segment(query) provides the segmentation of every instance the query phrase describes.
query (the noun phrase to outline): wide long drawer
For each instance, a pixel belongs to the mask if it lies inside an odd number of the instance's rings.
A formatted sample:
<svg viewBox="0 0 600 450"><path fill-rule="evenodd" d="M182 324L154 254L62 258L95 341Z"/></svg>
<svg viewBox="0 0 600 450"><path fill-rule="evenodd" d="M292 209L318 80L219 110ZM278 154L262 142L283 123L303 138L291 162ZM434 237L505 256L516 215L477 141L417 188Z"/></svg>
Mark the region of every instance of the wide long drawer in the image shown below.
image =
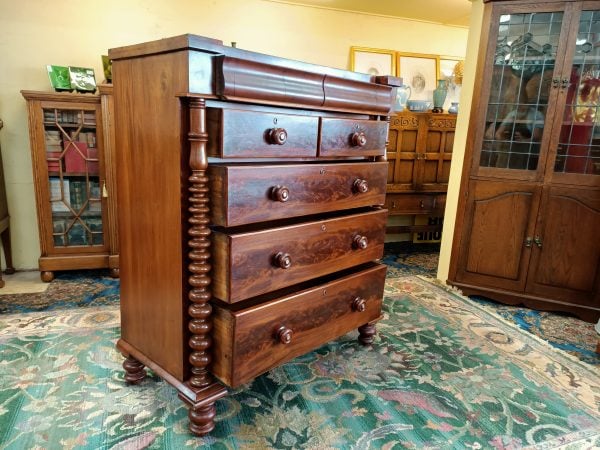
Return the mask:
<svg viewBox="0 0 600 450"><path fill-rule="evenodd" d="M387 210L375 210L368 212L280 227L265 230L232 234L217 230L213 234L214 249L213 266L213 295L221 300L230 304L311 279L381 258L383 254Z"/></svg>
<svg viewBox="0 0 600 450"><path fill-rule="evenodd" d="M255 306L235 311L223 307L215 306L213 335L214 339L214 359L211 367L214 374L229 386L236 387L270 369L305 353L362 325L380 318L386 266L377 264L358 272Z"/></svg>
<svg viewBox="0 0 600 450"><path fill-rule="evenodd" d="M209 155L226 158L273 157L315 157L317 152L317 146L319 123L319 117L287 114L276 112L261 112L229 109L209 108L207 112L208 136L207 150Z"/></svg>
<svg viewBox="0 0 600 450"><path fill-rule="evenodd" d="M385 199L388 162L357 162L336 164L244 165L213 165L209 166L211 199L211 222L216 225L227 227L259 222L383 204Z"/></svg>

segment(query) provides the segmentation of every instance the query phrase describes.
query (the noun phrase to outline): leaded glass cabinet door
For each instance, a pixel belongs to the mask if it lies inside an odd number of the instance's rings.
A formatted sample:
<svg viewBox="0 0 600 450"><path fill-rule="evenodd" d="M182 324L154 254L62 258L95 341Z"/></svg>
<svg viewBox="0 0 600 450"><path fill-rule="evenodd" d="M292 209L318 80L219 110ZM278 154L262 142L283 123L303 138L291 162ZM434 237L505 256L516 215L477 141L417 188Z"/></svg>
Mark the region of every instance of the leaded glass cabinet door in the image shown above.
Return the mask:
<svg viewBox="0 0 600 450"><path fill-rule="evenodd" d="M554 182L600 187L600 4L596 2L584 2L582 11L574 16L567 51L567 56L562 76L555 78L555 83L560 83L560 90L564 99L564 109L558 111L555 137L557 142L555 158L551 163L548 179Z"/></svg>
<svg viewBox="0 0 600 450"><path fill-rule="evenodd" d="M64 251L73 247L86 247L86 251L105 251L102 210L102 190L100 174L100 160L99 156L97 111L96 107L84 105L77 107L66 105L49 106L42 105L45 153L45 163L48 175L49 204L52 226L52 236L51 243L55 250Z"/></svg>
<svg viewBox="0 0 600 450"><path fill-rule="evenodd" d="M480 152L474 163L473 173L485 176L500 176L507 178L534 180L541 178L547 155L553 112L549 106L558 95L552 81L560 70L565 47L565 36L568 31L565 21L564 4L556 4L542 10L531 11L532 7L515 7L497 8L492 17L491 37L487 52L490 84L481 93L486 100L483 106L485 120L479 134Z"/></svg>

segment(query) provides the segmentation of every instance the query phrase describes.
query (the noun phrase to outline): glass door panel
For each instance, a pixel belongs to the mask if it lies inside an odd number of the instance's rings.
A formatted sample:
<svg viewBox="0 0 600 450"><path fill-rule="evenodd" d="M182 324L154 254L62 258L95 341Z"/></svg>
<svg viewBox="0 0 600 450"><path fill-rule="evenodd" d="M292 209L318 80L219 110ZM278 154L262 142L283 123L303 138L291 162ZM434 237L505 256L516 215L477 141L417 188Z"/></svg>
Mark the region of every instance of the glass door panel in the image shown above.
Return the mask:
<svg viewBox="0 0 600 450"><path fill-rule="evenodd" d="M554 168L554 173L564 173L594 175L600 175L600 11L582 11L580 18L572 65L570 72L569 87L567 93L566 107L564 112Z"/></svg>
<svg viewBox="0 0 600 450"><path fill-rule="evenodd" d="M53 228L52 232L54 247L87 246L103 246L104 242L102 221L101 196L98 151L96 144L96 115L94 110L73 109L44 108L44 131L52 221Z"/></svg>
<svg viewBox="0 0 600 450"><path fill-rule="evenodd" d="M490 92L487 105L485 129L479 166L484 167L533 171L537 170L543 130L547 120L547 108L562 24L563 12L545 12L543 13L522 13L501 15L498 24L498 37L495 51Z"/></svg>

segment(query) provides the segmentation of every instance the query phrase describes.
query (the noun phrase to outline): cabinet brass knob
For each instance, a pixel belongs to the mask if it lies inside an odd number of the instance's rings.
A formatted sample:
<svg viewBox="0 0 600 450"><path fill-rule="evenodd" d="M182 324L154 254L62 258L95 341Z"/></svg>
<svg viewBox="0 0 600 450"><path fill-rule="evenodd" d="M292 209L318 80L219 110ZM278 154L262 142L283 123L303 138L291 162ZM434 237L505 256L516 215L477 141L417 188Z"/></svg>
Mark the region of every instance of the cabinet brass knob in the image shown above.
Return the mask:
<svg viewBox="0 0 600 450"><path fill-rule="evenodd" d="M276 338L280 343L284 344L288 344L291 343L293 335L293 331L290 329L284 326L280 326L276 331L275 336L276 334Z"/></svg>
<svg viewBox="0 0 600 450"><path fill-rule="evenodd" d="M366 249L368 246L368 240L366 236L365 236L358 235L353 238L353 247L356 249Z"/></svg>
<svg viewBox="0 0 600 450"><path fill-rule="evenodd" d="M269 130L268 136L268 140L270 144L279 145L284 145L287 140L287 131L283 128L274 128Z"/></svg>
<svg viewBox="0 0 600 450"><path fill-rule="evenodd" d="M532 237L528 236L529 237L526 237L524 245L526 246L524 247L531 248L532 246L533 241Z"/></svg>
<svg viewBox="0 0 600 450"><path fill-rule="evenodd" d="M535 236L534 241L534 243L539 247L537 248L542 248L542 241L540 237L539 236Z"/></svg>
<svg viewBox="0 0 600 450"><path fill-rule="evenodd" d="M366 308L366 301L360 297L357 297L353 300L352 305L352 309L357 312L364 312Z"/></svg>
<svg viewBox="0 0 600 450"><path fill-rule="evenodd" d="M364 147L367 143L367 138L364 132L360 131L358 132L354 132L351 137L351 142L353 146L358 147Z"/></svg>
<svg viewBox="0 0 600 450"><path fill-rule="evenodd" d="M282 186L278 185L271 188L270 194L270 198L275 201L283 202L287 202L289 200L289 196L290 196L289 190L286 186Z"/></svg>
<svg viewBox="0 0 600 450"><path fill-rule="evenodd" d="M292 263L290 255L286 253L282 252L279 252L275 255L274 256L273 261L276 267L282 268L283 269L287 269L291 267Z"/></svg>

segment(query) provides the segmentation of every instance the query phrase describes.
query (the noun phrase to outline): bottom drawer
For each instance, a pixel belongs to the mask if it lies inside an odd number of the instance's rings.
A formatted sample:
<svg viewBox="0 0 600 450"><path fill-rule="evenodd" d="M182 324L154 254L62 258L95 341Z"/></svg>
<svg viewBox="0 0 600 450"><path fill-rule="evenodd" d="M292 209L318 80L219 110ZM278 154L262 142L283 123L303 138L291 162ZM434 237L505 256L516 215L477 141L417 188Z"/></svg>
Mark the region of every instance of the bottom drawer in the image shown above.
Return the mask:
<svg viewBox="0 0 600 450"><path fill-rule="evenodd" d="M215 306L213 335L214 339L212 371L216 377L231 387L236 387L271 369L312 350L367 323L380 319L386 267L380 264L373 264L367 268L309 288L243 309L233 310L226 307Z"/></svg>

